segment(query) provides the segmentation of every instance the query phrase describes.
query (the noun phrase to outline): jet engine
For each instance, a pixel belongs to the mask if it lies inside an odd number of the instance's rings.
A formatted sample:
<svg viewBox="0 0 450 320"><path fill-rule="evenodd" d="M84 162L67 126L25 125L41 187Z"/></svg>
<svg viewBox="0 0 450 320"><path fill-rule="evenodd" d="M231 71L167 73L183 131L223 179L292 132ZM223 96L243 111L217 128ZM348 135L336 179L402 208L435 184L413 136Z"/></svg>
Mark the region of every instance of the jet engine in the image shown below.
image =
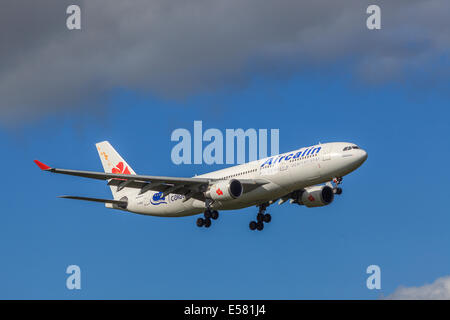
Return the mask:
<svg viewBox="0 0 450 320"><path fill-rule="evenodd" d="M210 186L210 188L205 192L206 197L213 199L213 200L226 201L238 198L242 195L243 191L243 185L237 180L233 179L231 180L227 180L218 182Z"/></svg>
<svg viewBox="0 0 450 320"><path fill-rule="evenodd" d="M305 205L307 207L317 207L329 205L334 199L334 195L333 190L330 186L324 185L320 186L307 187L302 193L300 193L297 199L297 203Z"/></svg>

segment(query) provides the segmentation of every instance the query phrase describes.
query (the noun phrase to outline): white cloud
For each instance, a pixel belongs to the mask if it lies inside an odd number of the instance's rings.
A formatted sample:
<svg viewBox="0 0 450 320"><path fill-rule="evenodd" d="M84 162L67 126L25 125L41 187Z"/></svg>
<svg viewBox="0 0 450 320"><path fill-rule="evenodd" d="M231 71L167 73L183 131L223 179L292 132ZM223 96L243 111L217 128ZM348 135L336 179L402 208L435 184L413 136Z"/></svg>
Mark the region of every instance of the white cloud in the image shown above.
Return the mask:
<svg viewBox="0 0 450 320"><path fill-rule="evenodd" d="M433 283L424 285L419 287L403 287L401 286L395 290L395 292L390 295L386 297L386 299L399 300L450 300L450 276L447 276L436 279Z"/></svg>

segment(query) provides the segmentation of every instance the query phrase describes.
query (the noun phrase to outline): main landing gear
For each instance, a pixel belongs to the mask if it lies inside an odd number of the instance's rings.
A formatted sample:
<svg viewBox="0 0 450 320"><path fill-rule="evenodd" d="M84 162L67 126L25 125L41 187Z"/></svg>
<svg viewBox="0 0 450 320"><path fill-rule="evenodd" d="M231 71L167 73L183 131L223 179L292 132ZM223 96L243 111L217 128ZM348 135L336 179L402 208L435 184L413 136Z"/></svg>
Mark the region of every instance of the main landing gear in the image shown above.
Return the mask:
<svg viewBox="0 0 450 320"><path fill-rule="evenodd" d="M252 230L256 230L260 231L264 229L264 223L269 223L271 220L271 215L267 213L265 213L266 207L267 209L268 204L264 204L259 206L259 211L257 215L257 221L251 221L248 227Z"/></svg>
<svg viewBox="0 0 450 320"><path fill-rule="evenodd" d="M204 218L198 218L196 223L198 227L200 227L205 226L203 227L209 228L211 225L212 220L217 220L219 216L219 212L216 210L206 209L204 213Z"/></svg>

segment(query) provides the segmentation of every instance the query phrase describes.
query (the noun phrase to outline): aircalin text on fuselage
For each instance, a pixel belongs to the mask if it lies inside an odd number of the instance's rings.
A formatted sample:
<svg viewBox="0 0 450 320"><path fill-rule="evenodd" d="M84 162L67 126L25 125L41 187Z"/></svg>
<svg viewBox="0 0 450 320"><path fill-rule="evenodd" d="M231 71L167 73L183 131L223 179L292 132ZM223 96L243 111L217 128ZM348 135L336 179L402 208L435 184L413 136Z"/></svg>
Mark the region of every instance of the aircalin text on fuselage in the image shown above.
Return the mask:
<svg viewBox="0 0 450 320"><path fill-rule="evenodd" d="M165 217L180 217L203 213L205 217L197 218L197 227L210 227L213 220L218 218L220 210L233 210L253 206L259 207L255 221L249 223L250 230L262 230L265 224L271 221L271 215L265 212L267 207L277 201L281 204L287 201L308 207L315 207L328 205L333 202L334 196L342 193L340 185L343 177L360 167L367 158L367 152L352 143L344 142L325 143L304 148L227 168L190 178L138 175L134 171L107 141L96 143L97 149L105 172L84 171L52 168L36 160L34 161L41 169L46 171L108 181L114 199L103 199L75 196L61 196L65 198L105 203L106 207L140 214Z"/></svg>
<svg viewBox="0 0 450 320"><path fill-rule="evenodd" d="M279 155L275 157L271 157L266 160L261 166L262 167L266 165L270 165L281 162L282 160L287 161L291 159L298 159L296 158L312 155L318 153L321 149L321 147L309 147L311 148L301 149L299 151L295 153L290 153L286 155Z"/></svg>

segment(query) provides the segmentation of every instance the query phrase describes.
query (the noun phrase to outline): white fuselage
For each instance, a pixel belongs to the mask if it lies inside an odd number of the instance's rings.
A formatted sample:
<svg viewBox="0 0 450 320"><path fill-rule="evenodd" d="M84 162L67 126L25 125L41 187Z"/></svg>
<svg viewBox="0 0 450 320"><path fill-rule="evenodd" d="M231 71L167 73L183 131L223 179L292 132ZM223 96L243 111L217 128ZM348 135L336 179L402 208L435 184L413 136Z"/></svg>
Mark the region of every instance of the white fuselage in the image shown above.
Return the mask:
<svg viewBox="0 0 450 320"><path fill-rule="evenodd" d="M197 176L199 178L224 179L263 179L269 182L248 192L244 189L244 193L236 199L225 201L216 201L211 204L211 208L218 210L230 210L263 204L277 199L297 190L330 181L336 177L343 177L358 168L367 159L367 153L352 143L339 142L316 145L247 163ZM140 195L137 189L126 189L121 192L128 197L128 204L127 211L148 215L171 217L192 215L202 213L205 209L205 202L193 198L183 202L185 197L177 194L170 194L161 199L158 192L150 191ZM344 151L348 146L355 147Z"/></svg>

